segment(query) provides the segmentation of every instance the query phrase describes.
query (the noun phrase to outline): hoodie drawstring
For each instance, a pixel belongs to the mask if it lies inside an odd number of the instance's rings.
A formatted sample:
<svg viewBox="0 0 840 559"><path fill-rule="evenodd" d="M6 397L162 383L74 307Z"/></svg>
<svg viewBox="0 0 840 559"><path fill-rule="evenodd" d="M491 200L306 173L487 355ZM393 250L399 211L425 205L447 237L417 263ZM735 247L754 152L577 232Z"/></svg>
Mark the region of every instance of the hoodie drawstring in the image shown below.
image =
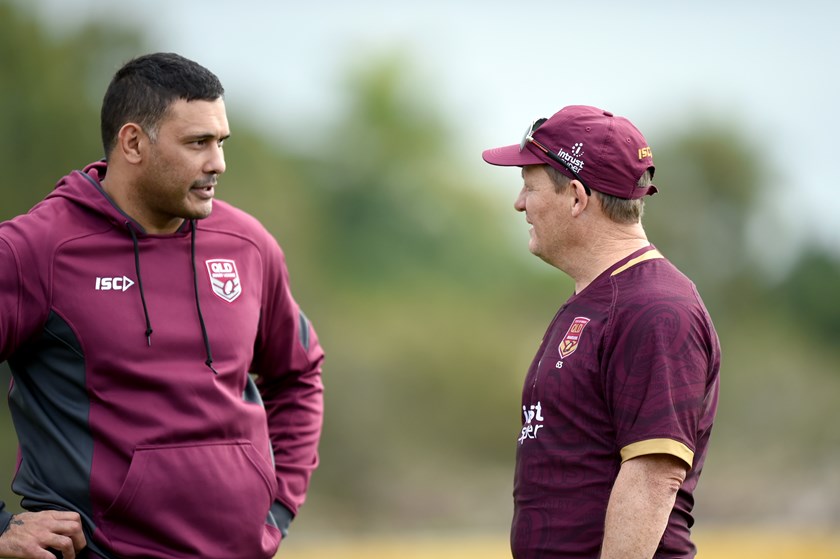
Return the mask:
<svg viewBox="0 0 840 559"><path fill-rule="evenodd" d="M140 268L139 248L137 236L131 223L126 221L126 225L130 233L133 242L135 261L135 267L137 278L137 282L139 290L145 318L146 328L145 335L147 339L147 343L150 348L151 344L151 335L153 331L151 324L144 293Z"/></svg>
<svg viewBox="0 0 840 559"><path fill-rule="evenodd" d="M211 351L210 342L200 305L198 283L198 276L195 262L196 232L197 228L194 220L190 220L191 232L191 261L194 279L194 289L196 305L206 353L206 357L205 364L213 373L218 375L218 371L212 366L213 360ZM144 313L146 328L145 334L148 346L151 347L151 336L153 331L150 320L144 292L140 267L139 246L137 235L131 222L125 222L133 241L137 281Z"/></svg>
<svg viewBox="0 0 840 559"><path fill-rule="evenodd" d="M195 220L190 220L191 230L191 257L194 279L194 288L196 304L199 319L207 357L205 364L213 373L218 375L218 373L212 365L213 362L209 339L200 305L198 283L198 276L195 261L196 231L197 231Z"/></svg>

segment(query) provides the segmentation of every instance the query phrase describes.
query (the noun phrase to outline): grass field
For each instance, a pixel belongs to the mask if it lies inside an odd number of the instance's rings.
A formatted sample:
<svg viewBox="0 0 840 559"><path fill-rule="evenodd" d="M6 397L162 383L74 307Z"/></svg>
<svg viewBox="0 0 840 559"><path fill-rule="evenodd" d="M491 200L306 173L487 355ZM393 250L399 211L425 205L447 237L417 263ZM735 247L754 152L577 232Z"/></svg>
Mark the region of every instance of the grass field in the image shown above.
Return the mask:
<svg viewBox="0 0 840 559"><path fill-rule="evenodd" d="M277 557L293 559L511 559L506 537L495 538L489 537L435 537L407 536L403 538L377 538L339 539L317 542L313 540L295 542L293 537L281 546L282 551ZM710 531L696 534L694 539L698 546L698 559L840 559L840 535L814 534L793 534L753 531Z"/></svg>

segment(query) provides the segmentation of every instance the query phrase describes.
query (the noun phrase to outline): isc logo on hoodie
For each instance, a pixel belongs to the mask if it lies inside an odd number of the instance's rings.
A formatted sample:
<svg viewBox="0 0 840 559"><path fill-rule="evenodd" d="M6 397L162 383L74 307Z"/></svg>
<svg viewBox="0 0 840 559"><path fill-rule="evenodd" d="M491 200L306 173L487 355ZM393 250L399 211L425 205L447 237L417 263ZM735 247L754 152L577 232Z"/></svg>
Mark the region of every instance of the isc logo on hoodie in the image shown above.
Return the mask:
<svg viewBox="0 0 840 559"><path fill-rule="evenodd" d="M136 282L125 276L120 277L97 277L96 280L95 289L101 291L120 291L124 292L130 288Z"/></svg>

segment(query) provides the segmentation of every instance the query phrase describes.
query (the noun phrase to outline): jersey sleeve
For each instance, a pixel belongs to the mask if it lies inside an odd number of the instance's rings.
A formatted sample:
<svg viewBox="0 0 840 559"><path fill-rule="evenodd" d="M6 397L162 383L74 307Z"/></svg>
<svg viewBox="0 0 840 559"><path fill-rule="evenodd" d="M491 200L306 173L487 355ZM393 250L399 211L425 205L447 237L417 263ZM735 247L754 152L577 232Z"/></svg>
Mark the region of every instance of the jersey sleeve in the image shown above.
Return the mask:
<svg viewBox="0 0 840 559"><path fill-rule="evenodd" d="M690 299L681 297L670 299L656 298L625 306L620 315L614 318L612 343L605 361L606 395L613 419L622 462L646 454L667 454L675 456L685 462L689 468L693 467L694 453L697 448L699 427L709 405L708 391L710 360L714 357L709 344L710 337L706 331L703 310L694 307Z"/></svg>
<svg viewBox="0 0 840 559"><path fill-rule="evenodd" d="M295 515L304 500L311 475L318 463L318 446L322 429L323 397L321 370L324 354L315 331L293 297L289 285L289 276L283 253L272 237L265 252L264 289L259 329L251 372L257 376L256 383L264 403L268 419L268 427L273 449L278 490L276 500Z"/></svg>

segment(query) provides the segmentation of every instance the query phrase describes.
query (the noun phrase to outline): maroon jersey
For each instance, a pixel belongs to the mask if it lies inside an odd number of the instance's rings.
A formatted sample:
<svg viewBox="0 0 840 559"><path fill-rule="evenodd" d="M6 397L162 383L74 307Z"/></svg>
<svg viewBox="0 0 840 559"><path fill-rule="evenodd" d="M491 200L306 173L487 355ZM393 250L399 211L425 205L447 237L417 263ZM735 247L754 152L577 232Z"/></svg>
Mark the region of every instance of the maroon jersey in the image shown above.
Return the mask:
<svg viewBox="0 0 840 559"><path fill-rule="evenodd" d="M610 493L622 462L641 455L666 453L678 457L690 467L677 498L655 558L692 558L696 551L690 539L694 491L703 465L718 400L719 344L713 324L692 282L651 246L638 251L609 268L580 293L571 297L557 312L528 371L522 395L522 429L518 436L514 492L515 510L510 541L515 559L560 558L598 558L603 539L606 511Z"/></svg>

